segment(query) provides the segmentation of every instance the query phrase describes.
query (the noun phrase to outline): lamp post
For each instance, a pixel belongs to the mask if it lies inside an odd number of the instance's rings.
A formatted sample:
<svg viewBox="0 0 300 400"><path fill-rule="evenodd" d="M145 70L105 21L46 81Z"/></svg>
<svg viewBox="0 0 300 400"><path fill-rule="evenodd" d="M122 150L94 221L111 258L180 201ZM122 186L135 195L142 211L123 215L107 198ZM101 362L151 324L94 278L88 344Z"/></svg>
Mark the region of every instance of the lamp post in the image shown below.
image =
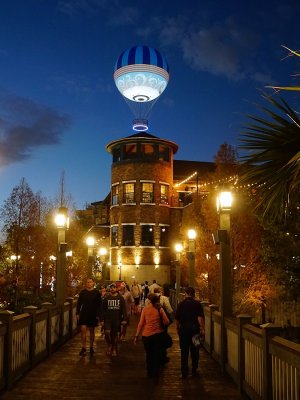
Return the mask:
<svg viewBox="0 0 300 400"><path fill-rule="evenodd" d="M86 243L88 247L88 277L91 278L92 278L93 274L94 258L94 254L95 238L92 236L88 236L86 239Z"/></svg>
<svg viewBox="0 0 300 400"><path fill-rule="evenodd" d="M104 283L106 280L106 270L107 262L106 264L107 249L105 247L101 247L99 250L99 253L101 264L102 269L101 280Z"/></svg>
<svg viewBox="0 0 300 400"><path fill-rule="evenodd" d="M55 222L58 230L58 255L57 259L56 282L56 305L61 307L64 303L65 297L66 288L65 290L66 280L66 254L67 246L65 240L65 232L69 225L68 210L66 207L60 207L57 214L55 218Z"/></svg>
<svg viewBox="0 0 300 400"><path fill-rule="evenodd" d="M120 260L118 264L119 274L119 279L121 282L122 278L122 263Z"/></svg>
<svg viewBox="0 0 300 400"><path fill-rule="evenodd" d="M179 296L181 283L181 279L180 260L181 254L183 249L183 245L181 243L177 243L175 244L176 260L176 305L178 305L179 301Z"/></svg>
<svg viewBox="0 0 300 400"><path fill-rule="evenodd" d="M189 229L188 232L189 245L188 248L189 272L189 286L195 288L196 283L195 280L195 245L196 231L193 229Z"/></svg>
<svg viewBox="0 0 300 400"><path fill-rule="evenodd" d="M220 228L218 231L217 242L220 246L220 250L221 296L220 308L221 310L221 359L223 368L225 367L226 359L226 341L225 318L232 316L232 269L231 260L230 237L230 214L232 206L232 194L228 190L223 192L220 192L217 198L217 209L220 219Z"/></svg>

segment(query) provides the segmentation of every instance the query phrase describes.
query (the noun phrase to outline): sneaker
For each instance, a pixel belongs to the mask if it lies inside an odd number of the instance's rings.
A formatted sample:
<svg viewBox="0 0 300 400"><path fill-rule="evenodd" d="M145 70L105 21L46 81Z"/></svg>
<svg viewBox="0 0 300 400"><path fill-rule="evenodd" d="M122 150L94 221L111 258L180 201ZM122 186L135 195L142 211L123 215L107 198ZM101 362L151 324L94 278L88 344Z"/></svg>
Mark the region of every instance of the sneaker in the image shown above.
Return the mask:
<svg viewBox="0 0 300 400"><path fill-rule="evenodd" d="M90 349L90 354L94 354L95 352L92 346Z"/></svg>
<svg viewBox="0 0 300 400"><path fill-rule="evenodd" d="M82 356L86 355L86 349L84 348L83 347L79 353L80 356Z"/></svg>

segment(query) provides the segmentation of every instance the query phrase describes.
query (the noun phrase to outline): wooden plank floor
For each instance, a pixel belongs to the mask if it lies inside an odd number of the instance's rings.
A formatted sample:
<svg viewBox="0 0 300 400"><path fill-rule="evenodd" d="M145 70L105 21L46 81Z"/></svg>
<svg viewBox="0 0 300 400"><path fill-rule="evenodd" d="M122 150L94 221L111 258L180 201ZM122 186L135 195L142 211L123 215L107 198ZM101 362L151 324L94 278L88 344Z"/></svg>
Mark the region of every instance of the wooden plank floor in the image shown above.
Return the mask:
<svg viewBox="0 0 300 400"><path fill-rule="evenodd" d="M4 400L48 400L52 399L63 400L88 400L92 399L107 400L148 400L194 399L209 400L237 400L243 398L239 394L236 386L229 377L222 375L218 365L202 348L200 356L200 377L182 380L180 372L180 351L174 324L171 325L170 332L174 340L174 345L168 352L171 360L165 367L158 384L146 378L144 349L141 340L135 346L132 341L138 319L133 315L130 328L129 326L127 341L121 343L119 356L114 358L107 356L105 343L98 329L96 335L96 352L94 356L79 357L80 343L80 334L73 338L47 359L38 365L15 384L12 390L2 393L0 398Z"/></svg>

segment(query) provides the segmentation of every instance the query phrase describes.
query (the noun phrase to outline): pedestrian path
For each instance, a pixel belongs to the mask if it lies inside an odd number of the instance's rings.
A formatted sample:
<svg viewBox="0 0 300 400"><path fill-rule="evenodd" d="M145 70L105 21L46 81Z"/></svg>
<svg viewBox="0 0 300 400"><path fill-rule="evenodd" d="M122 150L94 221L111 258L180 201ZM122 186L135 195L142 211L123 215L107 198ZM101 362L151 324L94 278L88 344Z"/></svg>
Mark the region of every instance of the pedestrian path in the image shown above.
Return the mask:
<svg viewBox="0 0 300 400"><path fill-rule="evenodd" d="M77 335L58 350L28 373L9 391L2 394L0 398L4 400L89 400L93 399L102 400L169 400L175 399L200 400L237 400L244 399L239 393L237 387L227 375L223 375L217 363L202 348L200 354L200 376L182 380L180 372L180 350L174 324L169 329L174 341L173 347L167 351L171 361L165 367L158 383L153 382L146 377L144 348L141 339L137 345L132 344L138 318L132 315L132 321L127 333L127 341L120 344L120 355L113 358L106 355L106 345L97 328L96 337L95 355L91 356L87 353L83 358L78 355L80 348L80 335Z"/></svg>

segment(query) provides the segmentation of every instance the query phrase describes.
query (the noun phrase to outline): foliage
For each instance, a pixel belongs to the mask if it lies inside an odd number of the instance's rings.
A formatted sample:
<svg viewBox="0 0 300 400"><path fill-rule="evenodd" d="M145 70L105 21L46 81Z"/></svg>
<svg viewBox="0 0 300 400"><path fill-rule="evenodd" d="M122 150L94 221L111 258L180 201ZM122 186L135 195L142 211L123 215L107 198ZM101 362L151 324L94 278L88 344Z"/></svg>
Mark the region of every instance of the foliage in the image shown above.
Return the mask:
<svg viewBox="0 0 300 400"><path fill-rule="evenodd" d="M298 161L300 154L300 120L297 115L282 98L280 102L273 98L265 97L268 102L277 109L277 113L268 108L260 107L272 120L251 116L248 117L256 123L250 123L241 137L241 144L240 148L248 153L240 158L243 161L244 171L241 178L241 183L255 184L257 193L256 197L257 203L256 207L261 211L264 217L268 217L274 221L285 219L288 211L288 206L299 199L300 168Z"/></svg>

